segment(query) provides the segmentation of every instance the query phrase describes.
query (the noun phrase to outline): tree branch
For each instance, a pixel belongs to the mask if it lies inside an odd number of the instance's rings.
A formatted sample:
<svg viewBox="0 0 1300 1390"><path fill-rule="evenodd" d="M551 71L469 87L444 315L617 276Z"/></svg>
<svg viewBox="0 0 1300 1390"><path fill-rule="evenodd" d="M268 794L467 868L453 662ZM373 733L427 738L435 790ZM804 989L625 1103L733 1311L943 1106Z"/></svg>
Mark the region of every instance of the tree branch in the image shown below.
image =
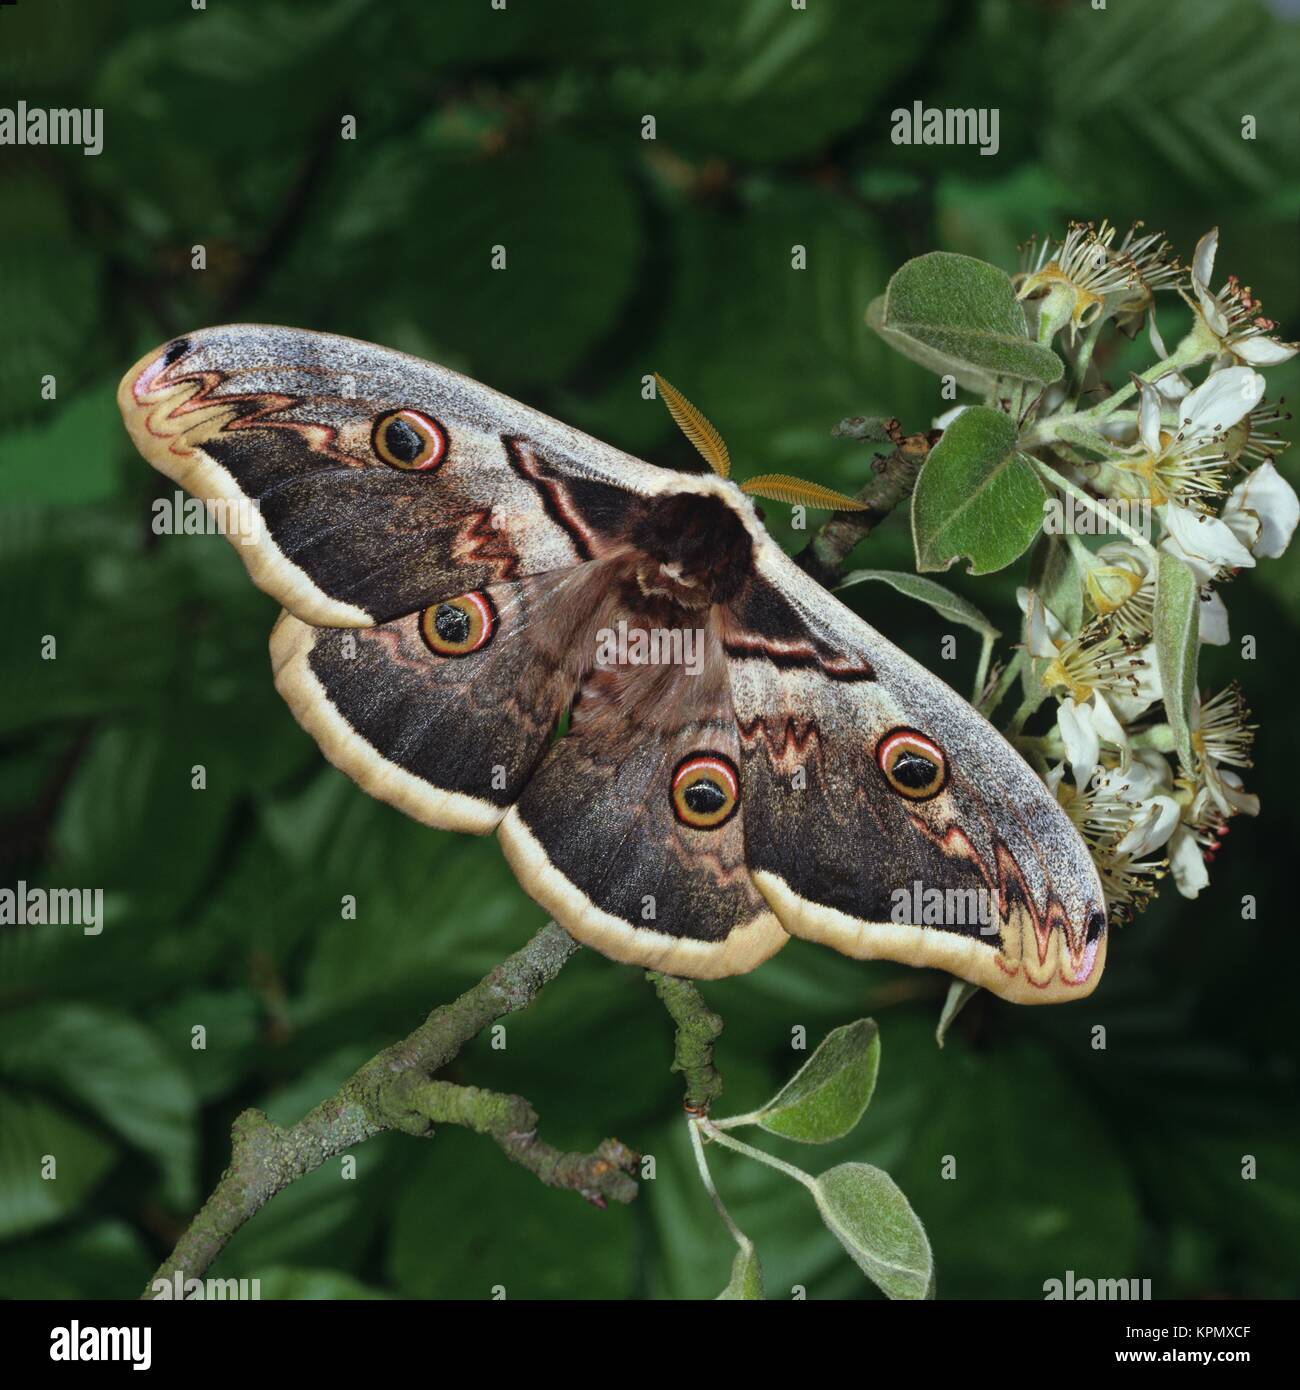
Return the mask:
<svg viewBox="0 0 1300 1390"><path fill-rule="evenodd" d="M695 983L690 980L650 970L646 975L676 1025L673 1071L682 1073L687 1084L683 1107L692 1114L705 1115L723 1090L722 1077L713 1064L714 1045L724 1026L722 1018L708 1008Z"/></svg>
<svg viewBox="0 0 1300 1390"><path fill-rule="evenodd" d="M889 442L895 445L891 453L874 457L871 467L875 476L856 494L856 499L868 503L868 510L837 513L817 532L795 560L803 570L829 590L836 585L849 554L890 512L910 495L920 469L940 434L936 433L904 435L897 419L884 421L853 416L834 427L834 436L870 442Z"/></svg>
<svg viewBox="0 0 1300 1390"><path fill-rule="evenodd" d="M329 1098L296 1124L282 1129L257 1110L245 1110L232 1125L232 1159L216 1188L150 1282L143 1296L150 1297L154 1281L201 1277L236 1231L281 1190L332 1158L379 1133L393 1129L428 1137L435 1121L460 1124L492 1136L507 1154L549 1185L574 1190L596 1204L631 1201L638 1189L629 1174L638 1156L615 1140L604 1141L592 1155L561 1153L537 1138L537 1115L523 1098L434 1082L431 1074L448 1063L468 1041L501 1017L525 1008L580 948L554 921L456 1000L433 1011L419 1028L363 1065Z"/></svg>

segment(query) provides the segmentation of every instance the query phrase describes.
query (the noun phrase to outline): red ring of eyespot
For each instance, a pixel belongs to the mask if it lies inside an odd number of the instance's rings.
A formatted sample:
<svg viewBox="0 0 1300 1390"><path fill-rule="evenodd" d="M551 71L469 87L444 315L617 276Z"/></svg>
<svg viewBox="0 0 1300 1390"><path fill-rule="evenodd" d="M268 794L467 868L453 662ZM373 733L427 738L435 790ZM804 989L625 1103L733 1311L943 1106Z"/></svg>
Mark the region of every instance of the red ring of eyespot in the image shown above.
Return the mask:
<svg viewBox="0 0 1300 1390"><path fill-rule="evenodd" d="M680 763L674 773L671 784L671 797L674 813L678 820L694 829L715 829L726 823L734 814L739 802L739 781L738 772L730 760L719 754L708 753L689 756ZM730 805L719 819L703 825L696 824L685 817L677 804L677 791L684 781L706 770L716 773L725 784L730 797Z"/></svg>
<svg viewBox="0 0 1300 1390"><path fill-rule="evenodd" d="M437 655L445 657L464 657L484 648L495 634L497 623L496 611L489 596L481 591L471 591L430 606L421 612L419 620L419 631L426 645ZM437 612L444 604L466 602L473 605L479 614L481 625L480 633L471 646L450 650L436 644L429 634L429 626L436 621Z"/></svg>
<svg viewBox="0 0 1300 1390"><path fill-rule="evenodd" d="M431 471L439 467L445 458L447 450L447 433L436 420L414 409L407 408L382 415L376 422L372 432L372 445L380 459L401 471ZM381 449L383 433L394 419L401 419L425 439L425 448L415 460L409 463L394 460L385 453L386 445Z"/></svg>
<svg viewBox="0 0 1300 1390"><path fill-rule="evenodd" d="M891 788L909 800L922 801L931 799L943 790L948 781L948 766L946 756L935 742L915 729L903 727L890 730L880 741L877 748L877 762ZM898 744L910 744L932 761L940 772L932 788L917 790L896 786L890 771L890 755Z"/></svg>

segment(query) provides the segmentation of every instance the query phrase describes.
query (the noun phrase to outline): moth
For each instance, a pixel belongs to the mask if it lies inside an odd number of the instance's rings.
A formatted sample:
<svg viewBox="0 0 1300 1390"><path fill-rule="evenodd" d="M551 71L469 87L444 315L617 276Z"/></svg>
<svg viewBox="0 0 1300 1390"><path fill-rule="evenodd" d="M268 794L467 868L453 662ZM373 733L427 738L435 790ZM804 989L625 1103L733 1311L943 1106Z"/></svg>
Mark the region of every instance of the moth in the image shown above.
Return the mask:
<svg viewBox="0 0 1300 1390"><path fill-rule="evenodd" d="M1106 906L1097 872L1078 833L1040 779L974 709L805 574L768 534L750 496L839 496L777 475L738 486L718 432L665 382L661 392L703 455L696 471L668 469L632 457L448 369L354 339L278 327L237 325L204 329L156 348L126 373L118 398L128 432L148 462L195 496L226 505L229 536L255 583L284 607L269 639L276 688L327 758L368 792L432 827L497 836L521 887L576 938L612 958L689 977L716 978L752 970L797 935L859 957L939 967L1019 1003L1083 998L1100 979L1108 946ZM928 912L935 889L947 904L989 902L991 912ZM692 635L693 661L674 660L673 633Z"/></svg>

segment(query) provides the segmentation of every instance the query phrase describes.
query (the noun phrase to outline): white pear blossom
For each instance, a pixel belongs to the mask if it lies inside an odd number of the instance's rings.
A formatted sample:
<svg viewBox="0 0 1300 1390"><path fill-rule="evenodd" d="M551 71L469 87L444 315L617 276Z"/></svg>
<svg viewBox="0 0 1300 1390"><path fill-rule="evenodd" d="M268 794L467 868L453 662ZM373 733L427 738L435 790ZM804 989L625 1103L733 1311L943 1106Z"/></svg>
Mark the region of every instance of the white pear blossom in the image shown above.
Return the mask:
<svg viewBox="0 0 1300 1390"><path fill-rule="evenodd" d="M1221 512L1221 519L1254 556L1277 559L1285 552L1300 521L1300 502L1294 489L1281 475L1271 461L1266 461L1253 470L1245 479L1234 487Z"/></svg>
<svg viewBox="0 0 1300 1390"><path fill-rule="evenodd" d="M1246 417L1264 396L1265 378L1248 367L1231 367L1212 373L1204 383L1172 402L1152 383L1139 379L1138 442L1131 457L1115 461L1116 467L1138 479L1155 506L1188 504L1193 509L1203 510L1208 500L1222 494L1230 465L1225 440L1228 431ZM1167 429L1162 420L1172 410L1178 421L1176 430Z"/></svg>
<svg viewBox="0 0 1300 1390"><path fill-rule="evenodd" d="M1217 517L1171 504L1161 512L1166 534L1159 547L1183 560L1191 568L1199 583L1208 585L1229 570L1254 567L1255 559L1249 549L1243 545L1231 527Z"/></svg>
<svg viewBox="0 0 1300 1390"><path fill-rule="evenodd" d="M1177 890L1183 897L1194 899L1209 882L1209 876L1202 848L1193 830L1185 824L1179 824L1170 840L1168 856L1171 873Z"/></svg>
<svg viewBox="0 0 1300 1390"><path fill-rule="evenodd" d="M1101 692L1094 692L1089 703L1079 704L1070 696L1061 701L1057 714L1057 726L1076 786L1088 787L1099 764L1103 744L1119 751L1125 758L1129 747L1128 736Z"/></svg>
<svg viewBox="0 0 1300 1390"><path fill-rule="evenodd" d="M1242 286L1235 276L1230 276L1217 294L1210 290L1218 244L1218 227L1204 235L1197 244L1191 269L1191 283L1195 299L1187 298L1197 311L1201 323L1216 342L1221 352L1251 366L1272 366L1288 361L1300 348L1267 336L1276 325L1262 315L1260 302L1253 297L1249 286Z"/></svg>

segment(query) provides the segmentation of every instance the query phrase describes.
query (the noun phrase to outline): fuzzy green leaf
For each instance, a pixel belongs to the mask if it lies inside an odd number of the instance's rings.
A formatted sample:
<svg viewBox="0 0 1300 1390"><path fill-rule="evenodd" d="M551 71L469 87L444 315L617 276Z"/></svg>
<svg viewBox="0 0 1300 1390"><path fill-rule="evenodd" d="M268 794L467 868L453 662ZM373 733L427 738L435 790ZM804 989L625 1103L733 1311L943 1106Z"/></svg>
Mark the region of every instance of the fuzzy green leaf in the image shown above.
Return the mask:
<svg viewBox="0 0 1300 1390"><path fill-rule="evenodd" d="M906 339L929 357L935 369L981 376L1004 376L1049 383L1061 378L1064 366L1054 352L1029 340L1025 317L1008 274L996 267L972 257L946 252L932 252L908 261L892 276L878 318L892 345L900 346L899 339Z"/></svg>
<svg viewBox="0 0 1300 1390"><path fill-rule="evenodd" d="M953 593L935 581L908 572L876 570L859 570L851 573L837 586L840 590L862 582L879 581L886 583L902 594L927 604L942 616L970 628L991 640L995 640L1002 634L981 611L965 599Z"/></svg>
<svg viewBox="0 0 1300 1390"><path fill-rule="evenodd" d="M757 1252L752 1243L748 1243L745 1247L738 1250L733 1262L730 1280L718 1297L718 1301L747 1300L763 1300L764 1296L761 1267Z"/></svg>
<svg viewBox="0 0 1300 1390"><path fill-rule="evenodd" d="M1008 416L987 407L969 407L952 422L922 468L913 494L912 522L917 568L922 571L945 571L961 556L970 559L970 574L984 574L1007 567L1027 549L1042 526L1045 490L1031 463L1015 451L1016 426Z"/></svg>
<svg viewBox="0 0 1300 1390"><path fill-rule="evenodd" d="M822 1219L863 1272L891 1299L923 1299L931 1295L933 1284L933 1257L924 1227L893 1179L881 1169L862 1163L844 1163L817 1177L812 1188Z"/></svg>
<svg viewBox="0 0 1300 1390"><path fill-rule="evenodd" d="M1194 765L1190 721L1195 696L1199 622L1199 603L1196 579L1189 567L1177 557L1162 551L1158 556L1154 618L1154 636L1159 674L1167 718L1181 762L1189 771Z"/></svg>
<svg viewBox="0 0 1300 1390"><path fill-rule="evenodd" d="M880 1046L877 1023L868 1018L831 1031L795 1075L755 1117L760 1127L771 1133L802 1142L823 1143L846 1135L857 1123L872 1098L879 1066Z"/></svg>

